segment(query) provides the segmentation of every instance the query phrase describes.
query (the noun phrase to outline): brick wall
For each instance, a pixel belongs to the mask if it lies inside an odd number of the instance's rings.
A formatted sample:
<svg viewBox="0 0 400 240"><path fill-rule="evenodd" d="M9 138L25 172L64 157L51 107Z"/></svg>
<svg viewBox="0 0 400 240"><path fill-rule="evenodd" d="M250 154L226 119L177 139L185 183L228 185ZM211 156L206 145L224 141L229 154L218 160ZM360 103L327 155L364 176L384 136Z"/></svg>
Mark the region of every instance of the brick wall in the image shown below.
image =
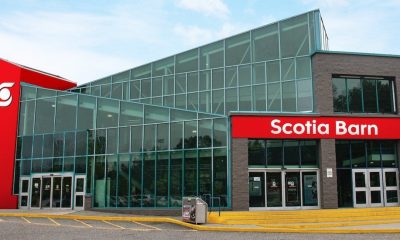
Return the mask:
<svg viewBox="0 0 400 240"><path fill-rule="evenodd" d="M400 58L380 56L341 54L333 53L316 53L312 59L314 86L315 112L324 115L330 115L334 114L333 109L332 74L366 75L377 76L386 76L395 77L396 83L397 107L400 103ZM337 190L336 163L335 140L328 139L320 141L320 166L321 172L320 176L321 190L321 208L337 208ZM326 172L327 168L333 168L333 177L327 179ZM393 116L390 114L385 114L385 116ZM373 115L380 116L385 117L382 115ZM399 143L398 150L400 150Z"/></svg>
<svg viewBox="0 0 400 240"><path fill-rule="evenodd" d="M244 139L234 138L231 143L232 144L231 151L231 164L232 184L231 182L232 189L231 194L232 206L232 210L237 211L249 211L249 203L248 180L248 140Z"/></svg>

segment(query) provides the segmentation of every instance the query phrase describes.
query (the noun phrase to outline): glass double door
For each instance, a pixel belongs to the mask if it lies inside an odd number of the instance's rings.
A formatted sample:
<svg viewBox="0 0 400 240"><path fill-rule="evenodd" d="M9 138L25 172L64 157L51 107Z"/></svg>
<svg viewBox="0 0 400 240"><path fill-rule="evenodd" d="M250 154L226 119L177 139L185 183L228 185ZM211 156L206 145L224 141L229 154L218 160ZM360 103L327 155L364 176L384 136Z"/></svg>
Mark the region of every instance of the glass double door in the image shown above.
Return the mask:
<svg viewBox="0 0 400 240"><path fill-rule="evenodd" d="M354 207L372 207L393 206L397 206L399 203L398 194L399 196L398 169L352 169L353 191L353 199Z"/></svg>
<svg viewBox="0 0 400 240"><path fill-rule="evenodd" d="M41 176L35 176L31 178L31 195L30 208L72 208L72 176L55 176L43 175Z"/></svg>
<svg viewBox="0 0 400 240"><path fill-rule="evenodd" d="M318 175L317 171L281 171L277 172L263 171L258 171L256 172L249 172L249 204L250 208L280 208L293 207L297 208L306 207L318 207Z"/></svg>

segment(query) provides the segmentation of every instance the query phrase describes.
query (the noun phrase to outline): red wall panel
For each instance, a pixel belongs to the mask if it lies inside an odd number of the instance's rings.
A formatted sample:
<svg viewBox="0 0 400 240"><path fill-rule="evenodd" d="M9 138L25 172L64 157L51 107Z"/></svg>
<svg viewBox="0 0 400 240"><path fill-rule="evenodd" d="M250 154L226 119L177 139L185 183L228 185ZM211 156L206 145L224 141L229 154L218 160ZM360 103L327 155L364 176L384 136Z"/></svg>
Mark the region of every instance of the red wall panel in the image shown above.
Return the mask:
<svg viewBox="0 0 400 240"><path fill-rule="evenodd" d="M21 69L17 67L4 62L0 62L0 84L9 83L13 83L13 87L0 89L0 94L2 90L3 97L6 97L8 89L10 93L11 102L9 106L0 106L0 115L1 119L0 123L0 199L0 208L4 208L8 209L17 207L17 197L12 194L14 170L16 141L18 118L19 105L20 85L19 78L20 80ZM1 102L6 102L5 99L0 98Z"/></svg>
<svg viewBox="0 0 400 240"><path fill-rule="evenodd" d="M16 195L13 195L13 188L16 142L18 123L19 104L20 94L20 83L23 82L42 87L60 90L65 90L76 86L76 83L32 69L28 68L0 59L0 145L0 209L15 209L18 205L18 200Z"/></svg>

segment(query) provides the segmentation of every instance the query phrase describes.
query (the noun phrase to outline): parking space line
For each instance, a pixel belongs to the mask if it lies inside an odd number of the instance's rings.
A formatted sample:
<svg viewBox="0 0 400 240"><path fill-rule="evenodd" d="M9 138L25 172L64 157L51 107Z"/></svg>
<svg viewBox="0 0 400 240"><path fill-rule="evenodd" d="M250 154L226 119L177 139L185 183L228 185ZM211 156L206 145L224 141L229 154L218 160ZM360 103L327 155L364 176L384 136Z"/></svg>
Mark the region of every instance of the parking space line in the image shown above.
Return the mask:
<svg viewBox="0 0 400 240"><path fill-rule="evenodd" d="M106 223L115 227L122 229L127 229L123 227L112 223L105 220L101 221L105 223Z"/></svg>
<svg viewBox="0 0 400 240"><path fill-rule="evenodd" d="M31 222L27 219L25 217L21 217L22 219L26 221L26 222L31 224L33 222Z"/></svg>
<svg viewBox="0 0 400 240"><path fill-rule="evenodd" d="M162 229L149 225L134 221L130 221L132 222L139 225L149 228L160 231L162 231Z"/></svg>
<svg viewBox="0 0 400 240"><path fill-rule="evenodd" d="M62 225L60 224L53 219L51 218L47 218L58 226Z"/></svg>
<svg viewBox="0 0 400 240"><path fill-rule="evenodd" d="M90 228L92 228L94 227L80 220L76 219L73 219L76 221Z"/></svg>

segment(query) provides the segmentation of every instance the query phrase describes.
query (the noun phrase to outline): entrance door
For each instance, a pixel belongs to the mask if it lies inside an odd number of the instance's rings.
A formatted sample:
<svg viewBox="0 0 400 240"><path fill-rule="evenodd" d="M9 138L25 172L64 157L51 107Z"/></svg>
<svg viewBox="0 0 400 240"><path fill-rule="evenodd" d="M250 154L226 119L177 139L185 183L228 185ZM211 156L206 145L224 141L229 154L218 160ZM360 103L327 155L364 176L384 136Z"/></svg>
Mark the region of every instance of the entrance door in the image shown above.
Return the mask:
<svg viewBox="0 0 400 240"><path fill-rule="evenodd" d="M81 176L76 176L75 179L75 198L74 205L75 205L74 209L84 209L84 204L85 186L85 176L83 175Z"/></svg>
<svg viewBox="0 0 400 240"><path fill-rule="evenodd" d="M70 176L65 177L65 175L62 180L62 193L61 208L71 208L72 192L72 177Z"/></svg>
<svg viewBox="0 0 400 240"><path fill-rule="evenodd" d="M68 175L64 176L36 175L32 177L30 188L31 186L30 192L25 185L29 186L29 178L21 178L20 207L29 207L24 203L30 198L30 208L72 208L73 187L73 177ZM81 187L77 185L77 189L80 191ZM82 184L80 179L79 184ZM83 194L81 191L79 194ZM84 185L84 178L83 183Z"/></svg>
<svg viewBox="0 0 400 240"><path fill-rule="evenodd" d="M300 180L300 172L286 172L285 177L285 187L286 185L285 192L286 206L289 207L294 207L299 206L301 205L301 201Z"/></svg>
<svg viewBox="0 0 400 240"><path fill-rule="evenodd" d="M282 207L282 176L281 172L267 172L267 207Z"/></svg>
<svg viewBox="0 0 400 240"><path fill-rule="evenodd" d="M19 199L19 208L28 208L29 206L29 186L30 178L28 177L21 177L20 181L20 185L19 190L20 188Z"/></svg>
<svg viewBox="0 0 400 240"><path fill-rule="evenodd" d="M376 207L383 206L382 177L380 169L353 169L353 197L354 207Z"/></svg>
<svg viewBox="0 0 400 240"><path fill-rule="evenodd" d="M43 177L42 180L41 201L41 205L40 203L41 208L49 208L51 205L51 190L52 177Z"/></svg>
<svg viewBox="0 0 400 240"><path fill-rule="evenodd" d="M30 201L31 199L30 207L33 208L40 208L41 194L41 177L33 177L31 183L31 196Z"/></svg>
<svg viewBox="0 0 400 240"><path fill-rule="evenodd" d="M398 206L399 204L399 195L398 170L396 169L385 169L383 170L383 174L384 190L383 188L385 206Z"/></svg>
<svg viewBox="0 0 400 240"><path fill-rule="evenodd" d="M61 202L61 187L62 177L60 177L56 176L58 177L53 177L52 190L52 207L55 208L60 208Z"/></svg>
<svg viewBox="0 0 400 240"><path fill-rule="evenodd" d="M294 209L303 208L318 208L319 204L318 187L318 172L315 170L289 170L285 171L273 170L256 170L253 172L249 172L249 205L251 209L283 209L290 208Z"/></svg>
<svg viewBox="0 0 400 240"><path fill-rule="evenodd" d="M249 206L252 207L265 207L265 188L264 184L265 180L265 173L263 172L250 172L249 175Z"/></svg>

